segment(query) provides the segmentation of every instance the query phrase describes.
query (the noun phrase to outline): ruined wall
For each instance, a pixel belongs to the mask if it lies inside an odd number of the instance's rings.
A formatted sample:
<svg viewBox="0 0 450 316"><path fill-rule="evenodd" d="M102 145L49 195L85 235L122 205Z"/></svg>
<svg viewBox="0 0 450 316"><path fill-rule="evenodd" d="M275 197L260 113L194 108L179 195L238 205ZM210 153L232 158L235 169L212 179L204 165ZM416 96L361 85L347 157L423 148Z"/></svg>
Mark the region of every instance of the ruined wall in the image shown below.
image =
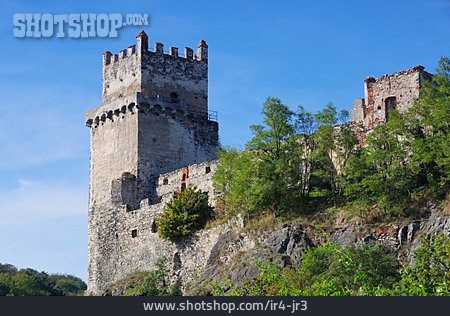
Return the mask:
<svg viewBox="0 0 450 316"><path fill-rule="evenodd" d="M210 204L214 206L215 202L214 198L215 192L212 183L212 178L217 168L217 161L212 161L188 166L184 168L175 171L160 175L157 181L157 193L161 198L163 203L169 201L175 191L179 191L184 187L191 185L196 187L203 192L207 192L209 197Z"/></svg>
<svg viewBox="0 0 450 316"><path fill-rule="evenodd" d="M424 80L431 80L431 75L425 71L423 66L417 66L411 69L384 76L377 78L369 77L364 80L364 99L356 99L353 105L351 114L350 121L354 123L362 123L367 130L371 130L377 125L385 123L388 119L388 113L390 109L396 109L401 113L409 109L418 98L420 93L420 89Z"/></svg>
<svg viewBox="0 0 450 316"><path fill-rule="evenodd" d="M358 98L353 102L352 108L350 114L349 121L353 123L356 122L361 122L364 120L365 114L365 108L364 99Z"/></svg>

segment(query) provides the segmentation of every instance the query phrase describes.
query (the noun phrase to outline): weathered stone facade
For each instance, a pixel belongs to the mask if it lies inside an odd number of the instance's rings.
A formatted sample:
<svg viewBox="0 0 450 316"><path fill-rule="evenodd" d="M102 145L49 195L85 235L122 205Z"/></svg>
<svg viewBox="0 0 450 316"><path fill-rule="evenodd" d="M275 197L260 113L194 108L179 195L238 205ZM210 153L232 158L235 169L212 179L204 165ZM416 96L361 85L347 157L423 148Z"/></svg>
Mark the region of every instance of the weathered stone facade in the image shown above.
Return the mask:
<svg viewBox="0 0 450 316"><path fill-rule="evenodd" d="M354 124L360 124L365 130L372 130L375 126L385 123L388 119L389 110L396 109L401 113L409 109L418 98L424 80L431 80L432 75L425 71L423 66L416 66L414 68L389 75L385 75L379 78L367 77L364 82L364 99L356 99L353 104L350 117L350 122Z"/></svg>
<svg viewBox="0 0 450 316"><path fill-rule="evenodd" d="M137 37L137 43L116 55L106 51L103 55L103 89L101 106L86 113L86 124L90 129L90 182L88 232L88 285L90 293L101 294L105 285L130 272L150 269L157 258L164 254L173 254L173 245L160 241L154 232L154 216L161 211L173 192L191 183L212 195L211 177L215 167L214 161L218 144L218 123L210 118L208 108L208 47L204 41L200 41L195 56L192 49L186 48L184 57L179 57L177 48L170 47L170 54L164 54L162 43L155 43L154 51L148 51L148 36L142 31Z"/></svg>

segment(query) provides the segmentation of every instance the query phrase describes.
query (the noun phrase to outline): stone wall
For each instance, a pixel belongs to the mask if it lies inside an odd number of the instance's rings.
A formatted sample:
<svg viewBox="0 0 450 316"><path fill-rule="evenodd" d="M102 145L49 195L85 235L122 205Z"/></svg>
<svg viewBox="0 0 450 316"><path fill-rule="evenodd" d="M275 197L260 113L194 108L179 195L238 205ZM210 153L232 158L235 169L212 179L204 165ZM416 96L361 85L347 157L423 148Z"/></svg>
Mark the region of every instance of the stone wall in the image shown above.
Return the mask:
<svg viewBox="0 0 450 316"><path fill-rule="evenodd" d="M238 217L226 224L207 230L198 233L180 243L176 244L160 239L157 233L156 217L163 212L165 204L172 196L174 191L179 191L182 183L196 186L204 192L208 192L212 204L214 191L211 179L216 167L215 161L191 166L162 175L158 179L158 192L162 202L152 205L148 199L141 201L139 208L132 210L126 205L94 205L89 215L90 230L89 239L89 269L88 290L89 294L98 295L103 294L108 285L132 272L152 270L158 258L163 257L170 259L172 263L172 277L176 278L183 286L189 281L193 280L198 272L205 268L214 246L222 236L243 227L242 220ZM185 174L189 175L183 180Z"/></svg>
<svg viewBox="0 0 450 316"><path fill-rule="evenodd" d="M379 78L367 77L364 82L364 99L356 99L353 105L350 118L350 121L354 123L362 123L367 130L372 130L375 126L385 123L388 119L388 114L390 109L397 109L400 113L404 112L412 106L414 101L418 99L420 92L420 88L425 80L431 80L432 75L424 71L424 66L416 66L414 68L389 75L385 75Z"/></svg>

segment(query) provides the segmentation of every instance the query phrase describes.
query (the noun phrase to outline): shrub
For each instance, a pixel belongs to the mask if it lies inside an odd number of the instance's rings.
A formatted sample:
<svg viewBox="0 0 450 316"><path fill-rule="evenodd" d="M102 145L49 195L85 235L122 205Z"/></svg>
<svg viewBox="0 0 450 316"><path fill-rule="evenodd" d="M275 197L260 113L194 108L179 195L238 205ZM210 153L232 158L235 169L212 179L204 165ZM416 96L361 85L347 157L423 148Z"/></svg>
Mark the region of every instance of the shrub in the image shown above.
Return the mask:
<svg viewBox="0 0 450 316"><path fill-rule="evenodd" d="M213 208L208 203L208 195L193 187L190 186L181 192L175 192L172 200L167 203L164 211L158 222L158 233L161 238L175 242L179 241L180 239L193 233L203 228L208 220L213 217Z"/></svg>
<svg viewBox="0 0 450 316"><path fill-rule="evenodd" d="M450 296L450 238L442 233L428 239L422 238L422 243L419 249L416 250L413 256L414 260L414 265L405 267L401 271L402 279L396 287L394 293L397 295L420 296Z"/></svg>
<svg viewBox="0 0 450 316"><path fill-rule="evenodd" d="M130 296L173 296L178 294L179 290L177 284L170 284L167 279L167 276L169 271L166 258L159 258L156 263L155 269L149 272L144 274L144 277L142 283L135 287L130 288L125 291L125 295Z"/></svg>

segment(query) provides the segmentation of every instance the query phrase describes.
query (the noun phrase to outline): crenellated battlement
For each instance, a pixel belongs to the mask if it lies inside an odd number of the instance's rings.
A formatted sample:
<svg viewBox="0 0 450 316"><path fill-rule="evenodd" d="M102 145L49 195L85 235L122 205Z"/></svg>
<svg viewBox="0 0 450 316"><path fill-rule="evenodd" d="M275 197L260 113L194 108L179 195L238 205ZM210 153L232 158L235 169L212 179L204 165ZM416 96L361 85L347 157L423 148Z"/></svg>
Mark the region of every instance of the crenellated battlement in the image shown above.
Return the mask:
<svg viewBox="0 0 450 316"><path fill-rule="evenodd" d="M126 49L120 50L118 54L114 54L109 51L103 52L102 81L103 85L102 102L104 106L117 99L140 93L146 98L152 98L159 96L166 99L181 100L190 105L185 111L207 116L208 63L208 46L204 40L199 41L196 53L189 47L184 47L184 57L179 56L179 51L177 47L170 47L168 52L164 52L164 44L155 41L152 52L148 46L148 36L142 31L136 36L136 44L130 46Z"/></svg>
<svg viewBox="0 0 450 316"><path fill-rule="evenodd" d="M103 66L107 66L114 67L117 63L127 59L128 57L141 55L160 56L171 58L179 58L185 60L199 62L207 62L208 58L208 46L204 40L200 40L198 44L196 54L194 54L194 50L189 47L184 47L184 56L179 55L179 51L177 47L170 47L168 51L164 51L164 44L160 42L154 42L153 52L148 49L148 38L145 32L141 31L137 36L136 45L131 45L126 49L120 50L118 54L114 54L109 51L105 51L103 54Z"/></svg>

